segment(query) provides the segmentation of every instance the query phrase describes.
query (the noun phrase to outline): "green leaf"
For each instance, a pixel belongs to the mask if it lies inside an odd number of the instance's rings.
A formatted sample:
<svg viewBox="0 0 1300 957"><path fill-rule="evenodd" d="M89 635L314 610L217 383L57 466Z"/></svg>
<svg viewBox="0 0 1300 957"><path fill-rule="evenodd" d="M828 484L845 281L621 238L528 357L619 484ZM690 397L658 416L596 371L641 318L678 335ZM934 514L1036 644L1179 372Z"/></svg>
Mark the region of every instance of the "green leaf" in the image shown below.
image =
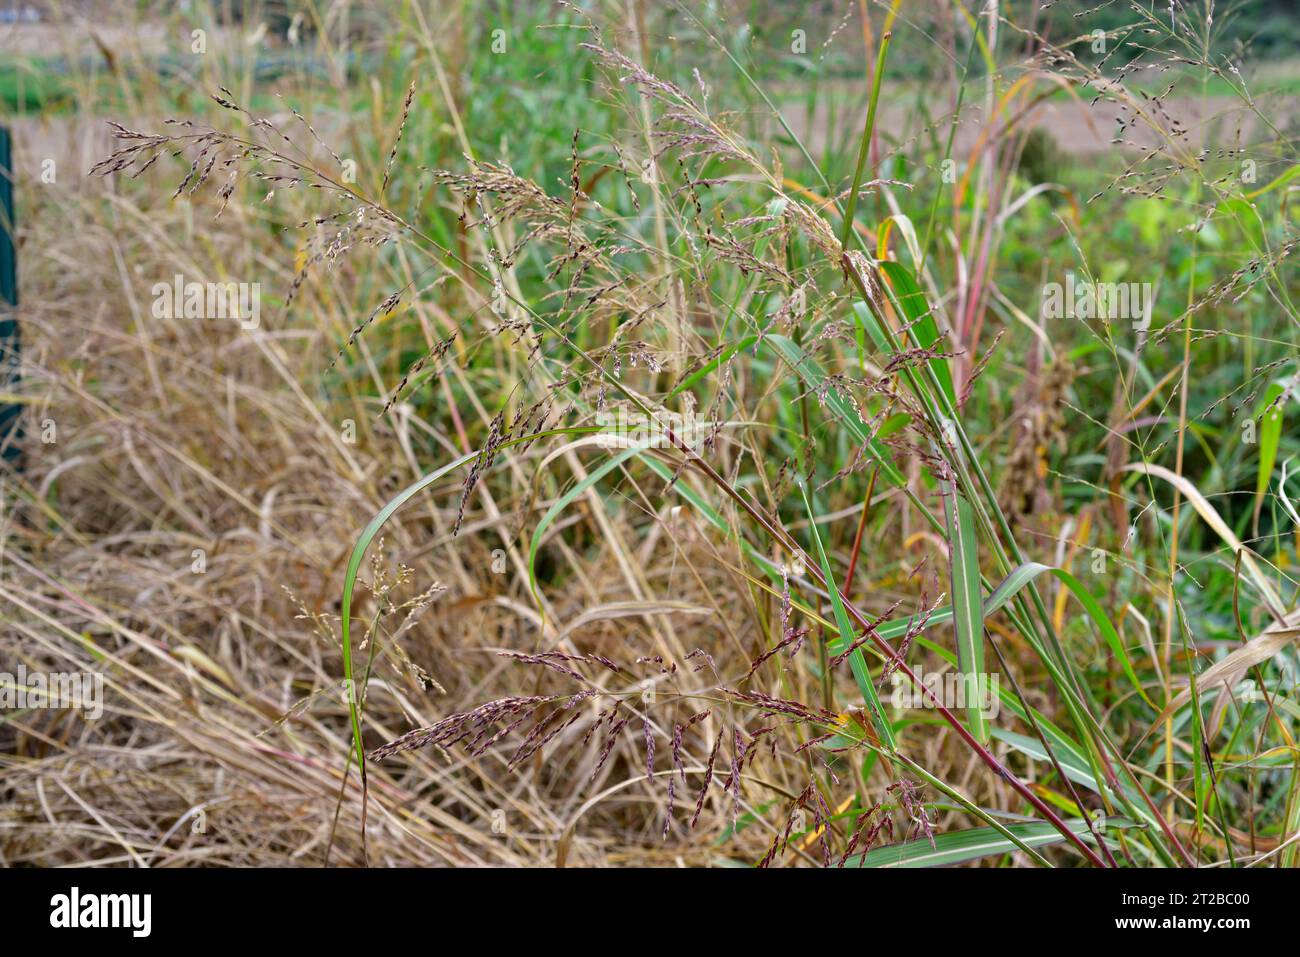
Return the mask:
<svg viewBox="0 0 1300 957"><path fill-rule="evenodd" d="M548 510L539 522L531 539L528 560L529 587L536 601L537 595L535 567L536 555L545 531L575 499L607 474L629 458L642 450L634 447L623 450L603 463L559 497Z"/></svg>
<svg viewBox="0 0 1300 957"><path fill-rule="evenodd" d="M905 413L897 413L888 417L881 425L877 431L877 438L883 439L899 431L908 425L912 419L912 415Z"/></svg>
<svg viewBox="0 0 1300 957"><path fill-rule="evenodd" d="M988 743L989 735L981 686L981 678L984 674L984 643L981 583L978 561L978 544L972 507L951 483L944 483L944 508L949 540L949 562L959 674L965 686L966 713L972 734L983 744Z"/></svg>
<svg viewBox="0 0 1300 957"><path fill-rule="evenodd" d="M943 344L936 321L929 307L924 294L908 270L900 263L886 260L878 265L889 281L895 298L910 329L910 335L917 346L926 349L941 349ZM949 407L956 409L957 404L951 372L946 358L936 357L929 360L929 366L948 400Z"/></svg>
<svg viewBox="0 0 1300 957"><path fill-rule="evenodd" d="M863 855L855 855L846 860L845 867L856 866L884 868L900 867L911 868L950 866L967 862L991 855L1019 850L1012 841L991 827L982 827L936 835L933 846L924 838L874 849ZM1052 824L1043 821L1008 825L1007 829L1026 845L1036 848L1065 842L1066 837ZM1106 831L1132 828L1142 826L1124 817L1113 816L1092 824L1104 835ZM1088 822L1080 818L1067 821L1068 828L1089 843L1094 841Z"/></svg>
<svg viewBox="0 0 1300 957"><path fill-rule="evenodd" d="M1071 744L1053 740L1053 753L1062 770L1067 778L1099 794L1108 794L1111 789L1103 787L1096 779L1084 755ZM1033 760L1049 763L1051 759L1038 739L995 727L991 733L996 739L1005 743Z"/></svg>
<svg viewBox="0 0 1300 957"><path fill-rule="evenodd" d="M390 500L363 529L351 553L344 577L341 607L342 654L344 674L348 689L350 720L353 733L353 745L363 783L366 775L366 764L362 741L360 721L359 695L356 690L351 644L351 606L358 573L366 551L380 530L398 509L416 495L440 479L478 458L482 454L481 450L467 453L420 478ZM503 449L519 443L550 435L584 434L590 430L584 427L552 429L530 436L523 436L508 440L502 445Z"/></svg>
<svg viewBox="0 0 1300 957"><path fill-rule="evenodd" d="M436 481L478 457L480 453L476 451L465 455L419 479L388 502L363 530L352 551L345 574L341 610L343 667L348 690L350 717L353 733L353 744L363 781L365 777L365 761L360 722L360 713L352 660L350 639L351 605L357 575L366 551L376 535L389 518L407 501Z"/></svg>
<svg viewBox="0 0 1300 957"><path fill-rule="evenodd" d="M1274 383L1267 389L1256 410L1256 416L1262 416L1259 426L1259 453L1255 507L1255 515L1260 511L1276 460L1281 434L1283 418L1283 404L1278 400L1285 390L1285 385Z"/></svg>
<svg viewBox="0 0 1300 957"><path fill-rule="evenodd" d="M1005 605L1032 580L1042 574L1051 574L1067 586L1092 620L1114 655L1120 662L1123 669L1137 693L1155 710L1159 710L1148 696L1116 631L1096 597L1073 575L1063 569L1032 562L1028 562L1014 569L999 585L985 603L984 612L986 617Z"/></svg>
<svg viewBox="0 0 1300 957"><path fill-rule="evenodd" d="M839 636L830 646L833 653L840 654L852 647L856 639L856 631L848 616L843 600L835 583L830 564L817 528L813 508L805 483L800 478L799 485L810 519L809 526L833 608ZM891 723L884 711L878 696L861 647L857 647L851 652L849 659L852 672L868 706L879 739L891 753L897 749Z"/></svg>
<svg viewBox="0 0 1300 957"><path fill-rule="evenodd" d="M1248 198L1253 199L1265 194L1284 185L1300 175L1300 165L1294 165L1274 180L1265 186L1259 189L1247 194Z"/></svg>
<svg viewBox="0 0 1300 957"><path fill-rule="evenodd" d="M759 338L755 335L750 335L732 343L710 361L686 377L667 395L665 402L688 389L730 360L737 352L754 344Z"/></svg>
<svg viewBox="0 0 1300 957"><path fill-rule="evenodd" d="M887 449L877 441L862 421L853 405L834 389L825 387L826 375L818 363L789 338L778 335L768 335L764 341L774 347L808 387L824 398L825 404L849 430L855 440L865 446L866 450L880 465L884 477L896 486L905 485L905 479L889 457Z"/></svg>
<svg viewBox="0 0 1300 957"><path fill-rule="evenodd" d="M1035 711L1035 717L1044 735L1050 742L1057 762L1068 779L1102 796L1118 797L1111 787L1098 782L1081 750ZM992 736L1034 760L1048 764L1051 760L1038 739L994 727ZM1157 827L1158 823L1134 788L1121 782L1122 796L1147 826ZM1023 718L1023 710L1004 696L1004 704L1012 708Z"/></svg>

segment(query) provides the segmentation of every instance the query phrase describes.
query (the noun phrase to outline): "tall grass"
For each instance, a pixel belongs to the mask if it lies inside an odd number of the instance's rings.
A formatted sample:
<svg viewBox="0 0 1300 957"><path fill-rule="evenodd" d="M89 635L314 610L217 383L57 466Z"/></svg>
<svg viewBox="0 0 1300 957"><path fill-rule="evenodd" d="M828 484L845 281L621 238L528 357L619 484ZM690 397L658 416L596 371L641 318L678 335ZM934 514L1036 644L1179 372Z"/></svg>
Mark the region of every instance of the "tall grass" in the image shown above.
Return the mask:
<svg viewBox="0 0 1300 957"><path fill-rule="evenodd" d="M157 90L151 106L195 118L164 126L131 101L136 84L86 83L87 106L125 101L104 181L39 212L32 242L67 260L61 237L112 252L111 288L136 311L125 324L83 312L86 346L54 329L109 280L36 269L51 315L30 364L26 400L66 435L10 485L5 613L30 661L95 663L112 690L103 725L34 713L5 721L21 760L5 772L25 834L4 855L27 860L582 864L1265 866L1294 864L1300 800L1295 781L1294 510L1285 487L1293 367L1289 141L1205 10L1136 8L1122 27L1063 36L1040 12L884 2L787 23L781 10L740 22L693 6L392 7L393 18L344 29L316 11L325 84L301 73L273 98L238 43L203 61L187 90L217 91L209 103ZM136 274L274 277L286 308L253 333L149 318ZM1149 327L1118 317L1053 318L1041 290L1068 271L1090 282L1149 281L1157 291ZM1030 131L1051 108L1086 116L1093 101L1121 117L1116 142L1095 161L1067 164ZM1231 124L1188 125L1212 81L1234 99ZM659 442L620 441L607 426L615 411L659 421ZM127 753L172 783L156 804L129 805L140 775ZM907 59L928 56L952 88L909 84Z"/></svg>

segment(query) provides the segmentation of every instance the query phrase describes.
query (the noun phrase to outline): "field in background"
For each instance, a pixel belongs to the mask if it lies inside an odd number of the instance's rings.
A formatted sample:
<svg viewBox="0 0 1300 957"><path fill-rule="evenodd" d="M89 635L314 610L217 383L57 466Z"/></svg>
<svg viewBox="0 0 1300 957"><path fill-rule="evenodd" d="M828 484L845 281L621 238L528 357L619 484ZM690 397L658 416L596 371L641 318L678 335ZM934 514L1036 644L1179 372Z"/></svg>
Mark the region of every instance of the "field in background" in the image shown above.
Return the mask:
<svg viewBox="0 0 1300 957"><path fill-rule="evenodd" d="M14 132L23 366L3 398L25 407L22 470L0 473L0 673L98 675L103 709L9 705L0 711L0 863L151 865L1293 865L1300 845L1295 508L1286 480L1296 451L1297 46L1285 4L1150 4L1096 11L1089 5L922 3L280 3L43 4L28 22L0 22L0 120ZM169 313L159 304L175 280L258 285L258 319ZM1054 312L1050 290L1077 285L1147 294L1136 315ZM942 690L943 710L913 686L924 675L979 675L995 688L984 709ZM671 423L653 448L610 442L610 425L646 413ZM418 482L365 548L367 524Z"/></svg>

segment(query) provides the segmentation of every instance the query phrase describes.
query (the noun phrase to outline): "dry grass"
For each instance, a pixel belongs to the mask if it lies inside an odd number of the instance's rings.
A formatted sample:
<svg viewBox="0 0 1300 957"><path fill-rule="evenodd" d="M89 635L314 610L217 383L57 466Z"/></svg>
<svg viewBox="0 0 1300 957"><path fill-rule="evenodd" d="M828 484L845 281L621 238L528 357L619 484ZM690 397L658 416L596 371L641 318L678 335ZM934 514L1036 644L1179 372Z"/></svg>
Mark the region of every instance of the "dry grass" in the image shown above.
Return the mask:
<svg viewBox="0 0 1300 957"><path fill-rule="evenodd" d="M569 168L558 184L479 155L421 171L432 143L471 155L458 54L413 14L419 83L375 91L371 109L307 119L281 103L264 126L224 88L189 127L122 115L111 178L71 178L58 190L21 178L24 358L21 398L28 408L25 470L3 475L0 580L4 657L31 670L103 673L104 717L41 709L7 714L0 726L0 863L180 865L706 865L724 862L834 864L868 848L1039 811L1099 811L1103 804L1001 740L973 747L940 721L900 724L901 754L884 756L846 653L835 657L834 591L876 623L915 623L883 658L878 685L904 660L942 668L926 616L953 599L948 536L928 523L954 488L977 505L985 573L995 585L1023 556L1083 566L1099 544L1126 573L1128 521L1151 486L1119 486L1123 463L1147 453L1105 426L1135 419L1136 359L1090 409L1109 454L1094 501L1068 503L1047 462L1084 428L1062 412L1097 363L1046 362L1041 340L1003 311L998 259L1023 138L1003 129L971 164L970 190L994 215L952 210L953 289L935 280L946 251L921 279L948 340L889 350L863 346L845 296L869 302L904 342L921 333L867 259L840 246L832 191L792 181L703 85L675 86L640 64L635 39L590 32L584 54L603 67L590 107L618 115L617 132L574 132L552 147ZM1016 677L1015 697L1112 756L1147 731L1119 668L1055 583L988 618L990 660ZM1211 802L1185 777L1200 730L1163 728L1164 765L1132 767L1167 784L1151 812L1197 854L1267 854L1283 842L1296 813L1294 785L1277 785L1255 834L1255 772L1243 770L1231 826L1202 813ZM699 388L706 437L695 453L664 453L671 480L633 460L575 493L610 457L586 431L617 396L655 402L746 334ZM1142 692L1171 699L1188 667L1170 599L1179 561L1152 520L1150 565L1098 589L1128 648L1145 652L1137 607L1158 624ZM345 570L361 527L429 470L484 447L490 452L416 494L369 551L351 607L353 659L364 690L365 792L352 755L340 616ZM260 327L153 316L150 288L175 276L262 282ZM915 384L951 362L971 433L995 480L941 428L940 388ZM874 429L907 412L885 445L903 480L899 486L831 421L838 400ZM788 336L831 371L823 382L805 384L761 348L766 335ZM883 174L863 187L864 220L907 204L919 229L928 210ZM1101 722L1084 730L1055 668L1089 675ZM1186 388L1192 340L1176 319L1152 331L1175 342ZM1154 387L1176 427L1180 476L1187 407ZM361 185L343 183L340 156L365 143ZM639 179L634 157L654 150L660 178ZM1126 181L1139 196L1166 188L1160 174ZM839 589L815 563L824 535ZM1274 609L1252 605L1241 617L1262 630ZM980 327L1005 318L1013 346ZM720 522L693 505L688 493L713 502ZM539 525L545 531L534 570L529 543ZM1221 307L1201 287L1187 305ZM974 434L977 417L1003 423Z"/></svg>

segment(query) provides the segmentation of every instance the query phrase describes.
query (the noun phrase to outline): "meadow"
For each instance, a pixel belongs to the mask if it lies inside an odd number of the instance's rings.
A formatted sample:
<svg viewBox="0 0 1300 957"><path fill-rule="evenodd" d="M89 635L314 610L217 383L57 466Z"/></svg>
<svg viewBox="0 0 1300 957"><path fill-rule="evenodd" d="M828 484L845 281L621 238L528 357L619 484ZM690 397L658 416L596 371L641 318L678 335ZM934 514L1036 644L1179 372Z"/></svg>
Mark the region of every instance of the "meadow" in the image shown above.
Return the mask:
<svg viewBox="0 0 1300 957"><path fill-rule="evenodd" d="M1294 867L1300 849L1297 402L1297 30L1283 3L870 0L825 3L284 1L253 4L42 5L39 22L0 24L0 121L13 135L21 356L1 399L23 410L0 480L0 675L79 675L101 683L99 710L15 700L0 708L0 864L101 866Z"/></svg>

